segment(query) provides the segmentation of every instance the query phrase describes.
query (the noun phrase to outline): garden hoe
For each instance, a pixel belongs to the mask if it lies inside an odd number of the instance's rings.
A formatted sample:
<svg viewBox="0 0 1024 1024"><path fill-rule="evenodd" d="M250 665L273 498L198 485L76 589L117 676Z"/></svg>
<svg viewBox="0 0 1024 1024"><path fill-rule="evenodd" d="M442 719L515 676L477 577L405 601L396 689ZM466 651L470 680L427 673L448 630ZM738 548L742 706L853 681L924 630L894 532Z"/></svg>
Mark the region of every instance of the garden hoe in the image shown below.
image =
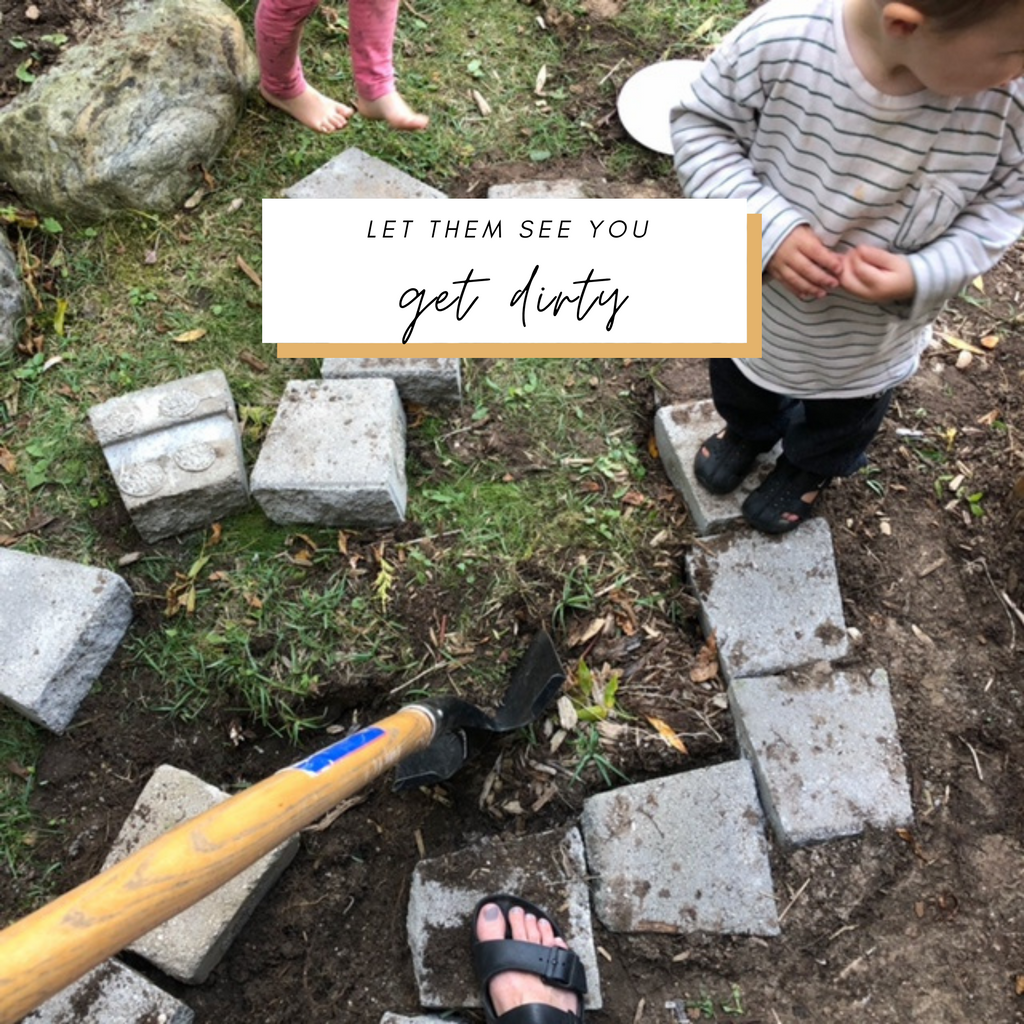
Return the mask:
<svg viewBox="0 0 1024 1024"><path fill-rule="evenodd" d="M492 716L461 699L446 697L412 704L281 771L179 826L0 933L0 1024L14 1024L34 1008L162 922L191 906L399 762L396 789L447 779L463 763L467 750L466 732L509 732L535 721L559 692L565 676L549 635L539 631L513 675L499 710Z"/></svg>

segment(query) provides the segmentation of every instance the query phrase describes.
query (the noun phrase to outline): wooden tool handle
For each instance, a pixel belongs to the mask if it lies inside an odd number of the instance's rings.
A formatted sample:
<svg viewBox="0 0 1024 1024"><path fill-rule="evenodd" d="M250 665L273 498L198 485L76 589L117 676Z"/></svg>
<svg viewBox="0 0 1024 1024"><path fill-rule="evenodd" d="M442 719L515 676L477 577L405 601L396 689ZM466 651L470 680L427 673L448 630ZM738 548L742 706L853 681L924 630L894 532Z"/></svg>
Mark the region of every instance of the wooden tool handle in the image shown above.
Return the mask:
<svg viewBox="0 0 1024 1024"><path fill-rule="evenodd" d="M177 827L91 879L0 933L0 1024L14 1024L27 1013L151 929L205 897L288 838L410 754L430 744L437 724L429 709L414 704L247 789Z"/></svg>

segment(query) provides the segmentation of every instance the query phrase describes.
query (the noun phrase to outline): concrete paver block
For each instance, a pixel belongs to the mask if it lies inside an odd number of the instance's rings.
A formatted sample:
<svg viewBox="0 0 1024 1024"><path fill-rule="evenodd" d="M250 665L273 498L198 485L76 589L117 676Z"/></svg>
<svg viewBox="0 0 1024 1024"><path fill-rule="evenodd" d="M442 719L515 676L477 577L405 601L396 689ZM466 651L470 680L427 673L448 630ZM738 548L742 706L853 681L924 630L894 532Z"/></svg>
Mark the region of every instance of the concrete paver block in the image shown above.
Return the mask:
<svg viewBox="0 0 1024 1024"><path fill-rule="evenodd" d="M199 902L145 934L128 948L176 979L189 984L201 984L221 959L256 907L294 857L299 845L298 836L293 836L254 864ZM198 815L228 798L226 794L189 773L168 765L162 765L156 769L126 820L105 861L104 870L179 824Z"/></svg>
<svg viewBox="0 0 1024 1024"><path fill-rule="evenodd" d="M701 605L702 623L706 632L716 631L720 660L726 679L773 674L813 662L835 660L847 654L848 641L829 527L823 519L811 519L789 534L775 537L744 531L704 539L686 555L686 565Z"/></svg>
<svg viewBox="0 0 1024 1024"><path fill-rule="evenodd" d="M318 169L285 190L283 196L294 199L315 198L435 198L442 199L447 198L442 192L423 183L383 161L356 148L350 148L338 154Z"/></svg>
<svg viewBox="0 0 1024 1024"><path fill-rule="evenodd" d="M192 1024L195 1016L190 1008L139 974L115 960L109 960L91 971L75 983L47 1001L23 1019L22 1024L138 1024Z"/></svg>
<svg viewBox="0 0 1024 1024"><path fill-rule="evenodd" d="M126 582L114 572L0 547L0 612L5 626L0 651L0 700L54 733L63 732L120 643L132 619L132 593Z"/></svg>
<svg viewBox="0 0 1024 1024"><path fill-rule="evenodd" d="M468 955L472 912L480 898L503 891L527 899L549 912L562 929L567 942L585 966L588 988L585 1006L597 1010L602 1004L592 927L582 839L576 827L566 831L549 832L508 841L491 840L446 856L419 862L411 883L408 913L408 933L421 1005L433 1008L480 1007L479 993Z"/></svg>
<svg viewBox="0 0 1024 1024"><path fill-rule="evenodd" d="M361 380L289 381L252 473L251 484L254 497L272 521L282 524L383 527L403 522L407 499L405 467L405 417L395 384L389 379L373 378Z"/></svg>
<svg viewBox="0 0 1024 1024"><path fill-rule="evenodd" d="M859 672L837 671L825 663L781 676L734 680L729 687L729 697L741 745L752 761L766 813L781 843L797 845L861 833L867 824L885 828L905 825L912 821L912 806L886 672L878 670L867 676Z"/></svg>
<svg viewBox="0 0 1024 1024"><path fill-rule="evenodd" d="M655 415L655 435L660 457L670 481L683 498L698 534L704 535L719 532L741 518L740 507L744 499L765 477L773 465L778 448L759 457L752 472L736 491L725 495L712 494L696 481L693 468L694 456L707 438L723 429L725 425L715 410L713 400L707 399L695 402L661 407Z"/></svg>
<svg viewBox="0 0 1024 1024"><path fill-rule="evenodd" d="M541 199L545 198L562 199L590 198L592 194L583 181L574 179L523 182L494 185L489 188L487 198L492 199Z"/></svg>
<svg viewBox="0 0 1024 1024"><path fill-rule="evenodd" d="M461 401L461 379L460 360L456 358L417 359L409 358L324 358L322 366L323 379L389 378L393 380L403 400L426 406Z"/></svg>
<svg viewBox="0 0 1024 1024"><path fill-rule="evenodd" d="M111 399L89 410L89 417L126 508L139 534L149 543L207 525L224 516L243 510L250 503L239 426L227 379L221 370L213 370Z"/></svg>
<svg viewBox="0 0 1024 1024"><path fill-rule="evenodd" d="M619 788L587 799L581 821L593 883L595 912L606 927L615 932L730 933L776 935L779 927L764 828L751 766L744 759Z"/></svg>

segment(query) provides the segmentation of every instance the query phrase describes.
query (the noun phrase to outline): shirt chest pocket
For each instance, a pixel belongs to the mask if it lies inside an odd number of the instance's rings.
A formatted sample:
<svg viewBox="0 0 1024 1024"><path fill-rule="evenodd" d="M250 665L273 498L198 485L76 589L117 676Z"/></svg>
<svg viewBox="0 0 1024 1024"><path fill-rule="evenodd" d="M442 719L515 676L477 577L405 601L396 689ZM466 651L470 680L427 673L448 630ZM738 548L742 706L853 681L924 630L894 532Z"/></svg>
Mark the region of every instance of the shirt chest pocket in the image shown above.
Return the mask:
<svg viewBox="0 0 1024 1024"><path fill-rule="evenodd" d="M967 203L964 193L956 184L948 179L925 175L919 179L919 187L912 203L897 231L893 244L895 249L902 252L913 252L937 239L949 228Z"/></svg>

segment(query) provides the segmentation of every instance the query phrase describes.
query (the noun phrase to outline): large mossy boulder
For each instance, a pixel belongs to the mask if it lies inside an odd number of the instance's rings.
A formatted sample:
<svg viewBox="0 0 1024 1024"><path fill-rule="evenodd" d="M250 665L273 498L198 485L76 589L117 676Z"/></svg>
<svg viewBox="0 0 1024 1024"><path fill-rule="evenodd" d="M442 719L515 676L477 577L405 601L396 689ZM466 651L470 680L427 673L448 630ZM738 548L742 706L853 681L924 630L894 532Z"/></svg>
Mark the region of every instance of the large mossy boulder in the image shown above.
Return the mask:
<svg viewBox="0 0 1024 1024"><path fill-rule="evenodd" d="M220 0L131 0L122 8L0 112L0 173L25 203L44 213L85 221L98 221L126 208L155 212L172 210L200 184L199 167L215 158L235 127L257 75L255 60L237 16Z"/></svg>

